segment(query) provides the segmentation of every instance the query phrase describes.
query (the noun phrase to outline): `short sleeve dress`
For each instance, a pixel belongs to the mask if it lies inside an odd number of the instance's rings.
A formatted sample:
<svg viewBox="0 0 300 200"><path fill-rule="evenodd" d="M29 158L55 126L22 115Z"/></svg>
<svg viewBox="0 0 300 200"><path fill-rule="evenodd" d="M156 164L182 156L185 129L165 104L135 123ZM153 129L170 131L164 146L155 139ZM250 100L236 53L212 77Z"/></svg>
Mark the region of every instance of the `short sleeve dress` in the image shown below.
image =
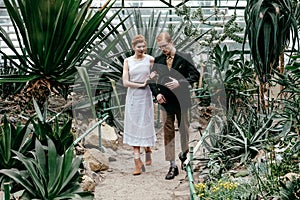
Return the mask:
<svg viewBox="0 0 300 200"><path fill-rule="evenodd" d="M148 85L144 88L134 88L128 87L126 96L125 111L124 122L124 126L123 143L133 146L149 147L154 146L156 139L156 135L154 125L154 114L152 94L150 89ZM146 54L142 60L137 60L132 56L128 58L129 80L135 82L144 83L145 79L150 73L150 56Z"/></svg>

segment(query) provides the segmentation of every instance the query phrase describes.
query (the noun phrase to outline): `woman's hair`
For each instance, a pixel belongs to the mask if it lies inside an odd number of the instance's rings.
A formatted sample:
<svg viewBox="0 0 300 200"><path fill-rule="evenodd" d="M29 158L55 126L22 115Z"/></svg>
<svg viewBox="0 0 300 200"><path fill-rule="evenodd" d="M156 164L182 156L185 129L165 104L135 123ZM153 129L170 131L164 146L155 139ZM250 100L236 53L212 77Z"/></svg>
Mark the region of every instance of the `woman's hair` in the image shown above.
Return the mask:
<svg viewBox="0 0 300 200"><path fill-rule="evenodd" d="M132 45L135 46L139 43L145 43L146 47L147 45L147 43L144 36L140 34L138 35L136 35L132 40Z"/></svg>

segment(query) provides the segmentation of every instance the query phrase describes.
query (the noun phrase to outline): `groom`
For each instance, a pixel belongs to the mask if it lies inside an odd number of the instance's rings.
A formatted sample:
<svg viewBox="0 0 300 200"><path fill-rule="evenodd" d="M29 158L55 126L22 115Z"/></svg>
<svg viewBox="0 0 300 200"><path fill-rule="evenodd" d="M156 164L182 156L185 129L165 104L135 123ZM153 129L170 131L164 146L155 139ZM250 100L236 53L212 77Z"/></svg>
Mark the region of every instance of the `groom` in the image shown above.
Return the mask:
<svg viewBox="0 0 300 200"><path fill-rule="evenodd" d="M189 150L189 125L188 112L191 105L190 89L195 82L198 83L200 75L199 71L195 67L190 54L177 51L174 45L170 35L168 32L162 32L157 36L156 41L162 52L162 54L155 58L154 67L153 65L152 71L158 75L157 78L156 83L152 82L150 86L153 95L159 104L161 104L165 112L166 120L163 126L164 134L165 156L166 161L170 161L170 167L165 179L169 180L172 179L180 173L175 162L175 119L177 119L180 136L181 149L180 158L183 162Z"/></svg>

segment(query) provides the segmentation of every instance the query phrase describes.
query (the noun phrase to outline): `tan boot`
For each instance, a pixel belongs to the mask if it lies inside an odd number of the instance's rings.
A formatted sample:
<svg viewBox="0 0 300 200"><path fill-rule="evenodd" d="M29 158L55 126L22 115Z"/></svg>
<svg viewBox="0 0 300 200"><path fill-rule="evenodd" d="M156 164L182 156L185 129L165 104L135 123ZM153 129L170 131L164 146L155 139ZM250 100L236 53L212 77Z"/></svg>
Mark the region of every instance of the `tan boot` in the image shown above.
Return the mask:
<svg viewBox="0 0 300 200"><path fill-rule="evenodd" d="M150 148L146 150L145 153L145 161L146 165L151 165L152 164L152 160L151 156L152 152Z"/></svg>
<svg viewBox="0 0 300 200"><path fill-rule="evenodd" d="M145 168L143 162L139 159L134 159L135 165L135 172L134 170L133 175L139 175L143 172L145 172Z"/></svg>

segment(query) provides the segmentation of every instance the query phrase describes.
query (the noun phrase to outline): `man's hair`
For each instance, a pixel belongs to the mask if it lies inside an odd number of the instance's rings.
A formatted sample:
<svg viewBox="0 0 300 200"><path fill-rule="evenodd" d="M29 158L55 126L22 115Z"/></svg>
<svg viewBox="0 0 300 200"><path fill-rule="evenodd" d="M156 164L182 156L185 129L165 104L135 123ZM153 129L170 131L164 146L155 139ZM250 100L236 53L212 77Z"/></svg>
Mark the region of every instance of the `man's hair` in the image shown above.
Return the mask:
<svg viewBox="0 0 300 200"><path fill-rule="evenodd" d="M147 43L144 36L140 34L139 34L135 36L132 40L131 44L134 46L135 46L139 43L145 43L146 47L147 45Z"/></svg>
<svg viewBox="0 0 300 200"><path fill-rule="evenodd" d="M156 41L159 42L163 40L167 41L168 42L172 41L171 40L171 37L169 33L167 32L162 32L156 37Z"/></svg>

